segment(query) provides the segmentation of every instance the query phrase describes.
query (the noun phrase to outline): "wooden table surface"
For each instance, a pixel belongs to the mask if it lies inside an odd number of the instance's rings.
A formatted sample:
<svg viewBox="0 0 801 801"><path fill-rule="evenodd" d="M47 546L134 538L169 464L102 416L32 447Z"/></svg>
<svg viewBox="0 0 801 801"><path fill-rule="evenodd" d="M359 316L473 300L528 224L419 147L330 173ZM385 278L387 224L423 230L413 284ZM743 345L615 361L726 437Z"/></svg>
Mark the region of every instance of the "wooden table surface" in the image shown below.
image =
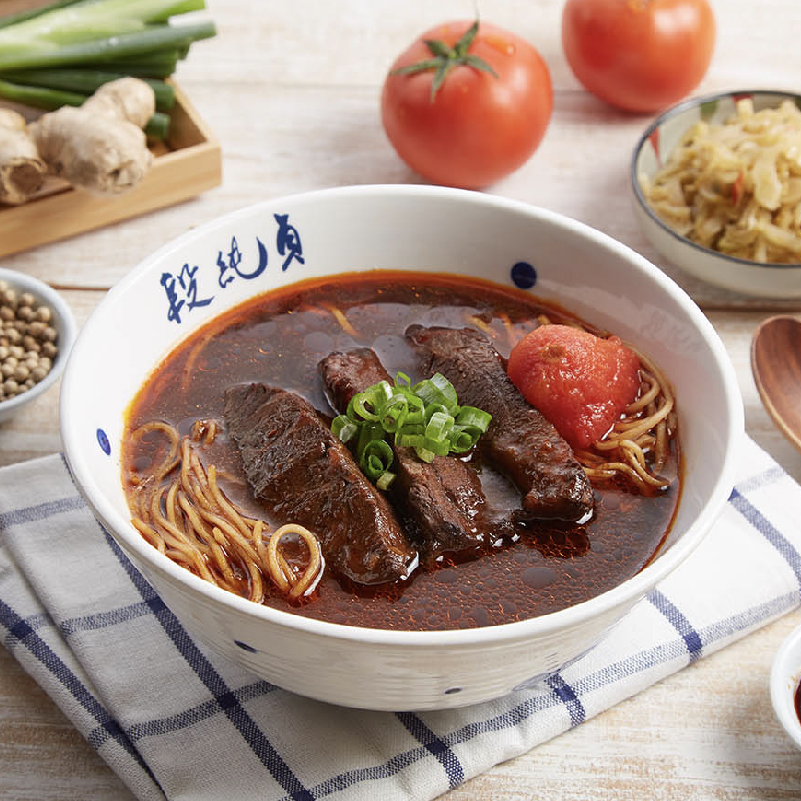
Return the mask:
<svg viewBox="0 0 801 801"><path fill-rule="evenodd" d="M447 19L471 17L477 4L454 0L389 2L308 0L297 4L243 0L208 0L219 36L195 46L176 79L223 145L223 185L180 205L2 259L0 265L46 280L64 295L82 324L112 284L158 246L197 225L266 197L343 184L419 182L388 145L379 120L380 83L392 59L422 30ZM448 801L503 799L664 799L801 799L801 757L772 715L768 689L770 663L781 641L801 620L797 611L559 737L464 784L447 795ZM799 481L801 457L778 433L762 407L750 373L749 344L758 322L779 310L801 313L801 302L754 300L701 284L665 261L648 245L634 221L627 182L631 150L650 117L621 114L585 93L570 73L559 44L561 3L554 0L496 0L480 8L483 18L519 33L536 45L550 66L555 92L552 122L541 148L521 170L485 191L563 212L610 234L651 259L691 294L719 332L733 361L743 395L748 433ZM0 798L120 801L132 796L10 655L0 647ZM801 68L801 5L795 0L712 0L719 29L713 63L697 94L733 88L797 89ZM0 424L0 464L16 463L60 450L57 386L15 418ZM15 10L24 0L0 0L0 10Z"/></svg>

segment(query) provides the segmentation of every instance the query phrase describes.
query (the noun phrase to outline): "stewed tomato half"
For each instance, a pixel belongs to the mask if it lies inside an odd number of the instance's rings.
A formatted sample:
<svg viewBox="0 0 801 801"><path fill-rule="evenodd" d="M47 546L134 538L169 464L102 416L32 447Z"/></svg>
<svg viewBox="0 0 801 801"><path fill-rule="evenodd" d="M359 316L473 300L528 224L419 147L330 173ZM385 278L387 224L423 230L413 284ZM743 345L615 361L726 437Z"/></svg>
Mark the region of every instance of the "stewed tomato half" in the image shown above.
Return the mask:
<svg viewBox="0 0 801 801"><path fill-rule="evenodd" d="M640 387L640 358L616 336L600 337L582 329L562 324L541 325L525 335L513 348L508 359L507 373L522 395L548 419L574 449L584 449L605 435L637 395Z"/></svg>

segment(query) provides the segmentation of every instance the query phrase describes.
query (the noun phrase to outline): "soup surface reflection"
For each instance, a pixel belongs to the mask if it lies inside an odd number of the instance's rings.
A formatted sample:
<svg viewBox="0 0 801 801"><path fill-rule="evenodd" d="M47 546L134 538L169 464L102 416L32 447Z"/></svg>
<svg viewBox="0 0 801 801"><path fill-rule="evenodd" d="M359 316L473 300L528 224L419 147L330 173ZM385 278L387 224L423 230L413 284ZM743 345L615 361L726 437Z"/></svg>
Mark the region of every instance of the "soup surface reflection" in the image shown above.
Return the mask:
<svg viewBox="0 0 801 801"><path fill-rule="evenodd" d="M151 421L165 422L187 436L198 421L218 421L219 429L213 440L195 450L204 466L214 465L223 494L245 512L275 527L290 521L270 519L268 511L250 494L238 450L224 432L223 397L226 388L245 382L263 382L300 394L329 419L336 415L326 399L316 365L331 352L367 346L375 351L392 377L400 370L416 381L427 377L417 372L415 356L403 334L410 325L476 328L491 337L494 347L506 358L514 344L545 316L552 322L580 322L567 313L524 292L477 280L417 273L378 271L303 282L255 298L220 316L184 342L160 364L129 407L126 429L128 433ZM501 537L478 557L459 562L446 558L430 569L418 568L407 580L377 587L356 586L326 571L310 599L292 603L266 581L264 604L296 614L347 625L410 630L452 629L503 624L557 611L607 591L639 572L655 554L670 526L680 493L679 456L674 439L666 467L660 472L671 482L666 490L642 495L622 482L594 483L595 513L590 521L580 525L557 522L518 522L512 536ZM134 510L138 478L157 457L152 437L127 437L123 455L123 482ZM520 494L503 476L473 456L488 503L499 513L520 507ZM243 596L248 596L248 575L240 575Z"/></svg>

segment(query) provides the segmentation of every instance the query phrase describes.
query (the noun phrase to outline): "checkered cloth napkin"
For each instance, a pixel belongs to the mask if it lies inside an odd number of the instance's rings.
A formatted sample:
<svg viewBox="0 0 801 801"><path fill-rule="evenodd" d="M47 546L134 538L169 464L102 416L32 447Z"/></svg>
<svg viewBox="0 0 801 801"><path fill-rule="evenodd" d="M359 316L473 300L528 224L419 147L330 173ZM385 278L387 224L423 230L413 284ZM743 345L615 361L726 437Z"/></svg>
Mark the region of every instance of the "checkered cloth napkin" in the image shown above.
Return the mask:
<svg viewBox="0 0 801 801"><path fill-rule="evenodd" d="M0 469L0 626L3 642L139 799L259 799L430 799L502 761L526 751L795 608L801 599L801 488L752 441L744 437L736 487L710 533L689 559L634 609L594 650L535 689L525 690L499 700L457 710L420 713L371 712L339 708L288 693L229 663L190 639L178 621L93 518L58 455Z"/></svg>

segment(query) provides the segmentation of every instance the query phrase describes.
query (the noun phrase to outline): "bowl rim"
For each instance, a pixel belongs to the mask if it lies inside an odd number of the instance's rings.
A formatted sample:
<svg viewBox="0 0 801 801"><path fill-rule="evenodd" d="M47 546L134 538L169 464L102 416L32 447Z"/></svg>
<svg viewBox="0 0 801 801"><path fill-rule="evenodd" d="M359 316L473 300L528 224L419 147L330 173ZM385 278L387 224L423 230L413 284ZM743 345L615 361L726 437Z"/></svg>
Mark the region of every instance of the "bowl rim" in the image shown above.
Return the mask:
<svg viewBox="0 0 801 801"><path fill-rule="evenodd" d="M71 308L59 292L45 282L21 272L0 266L0 281L4 280L19 290L31 292L48 305L57 315L59 323L59 335L58 352L47 375L30 389L0 403L0 414L5 418L12 416L18 408L40 396L58 380L64 371L77 335L77 325Z"/></svg>
<svg viewBox="0 0 801 801"><path fill-rule="evenodd" d="M801 109L801 94L788 90L752 89L728 90L683 100L662 112L650 123L635 145L630 162L630 179L633 193L640 208L657 227L678 242L700 253L739 265L770 270L796 270L801 268L801 262L781 263L759 262L730 255L696 243L671 228L653 211L644 196L638 180L637 165L641 151L656 130L667 120L701 105L741 95L746 96L772 95L794 100Z"/></svg>
<svg viewBox="0 0 801 801"><path fill-rule="evenodd" d="M801 679L801 625L798 625L785 637L774 657L771 667L769 680L771 701L775 714L788 736L801 748L801 723L795 709L795 693Z"/></svg>
<svg viewBox="0 0 801 801"><path fill-rule="evenodd" d="M529 639L581 625L586 620L625 604L632 604L679 566L701 541L725 505L734 482L737 446L744 433L744 415L735 372L724 346L707 317L683 289L648 260L628 246L576 219L518 200L461 189L418 184L365 184L312 190L270 198L223 215L190 230L157 249L132 269L97 305L109 305L155 263L167 255L242 216L283 203L322 198L342 199L355 195L399 196L406 199L424 196L493 207L543 219L591 239L632 262L675 300L702 334L722 372L729 424L725 438L730 444L707 502L681 539L629 579L599 595L559 611L519 621L492 626L458 629L419 631L370 628L322 621L253 602L210 584L174 562L149 545L100 493L92 494L92 475L81 455L84 448L72 426L68 425L71 403L79 406L71 368L80 356L82 342L91 337L99 316L93 312L78 336L65 372L61 396L61 426L66 460L78 488L96 516L148 565L211 601L250 618L301 633L332 639L388 646L411 647L496 645Z"/></svg>

